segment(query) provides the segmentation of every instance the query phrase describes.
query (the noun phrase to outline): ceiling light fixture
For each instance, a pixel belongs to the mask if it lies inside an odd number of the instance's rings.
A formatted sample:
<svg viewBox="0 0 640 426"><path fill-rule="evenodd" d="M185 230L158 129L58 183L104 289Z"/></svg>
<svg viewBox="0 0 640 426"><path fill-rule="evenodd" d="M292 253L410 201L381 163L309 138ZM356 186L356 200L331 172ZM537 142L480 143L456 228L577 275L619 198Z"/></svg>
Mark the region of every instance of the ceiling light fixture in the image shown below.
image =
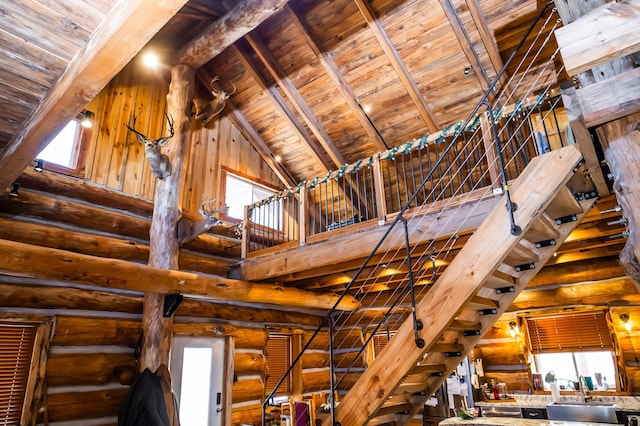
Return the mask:
<svg viewBox="0 0 640 426"><path fill-rule="evenodd" d="M154 68L158 67L159 63L159 61L157 55L152 52L146 52L143 57L143 61L144 65L150 68Z"/></svg>
<svg viewBox="0 0 640 426"><path fill-rule="evenodd" d="M281 162L282 158L280 155L276 155L274 158L276 162Z"/></svg>
<svg viewBox="0 0 640 426"><path fill-rule="evenodd" d="M509 333L512 338L514 338L520 334L520 332L519 327L518 327L516 322L512 321L509 324L510 328Z"/></svg>
<svg viewBox="0 0 640 426"><path fill-rule="evenodd" d="M89 111L83 111L82 113L81 111L81 116L80 125L85 128L91 128L93 123L92 122L92 113Z"/></svg>
<svg viewBox="0 0 640 426"><path fill-rule="evenodd" d="M620 320L623 322L625 330L628 332L630 332L632 328L629 315L625 313L624 313L620 315Z"/></svg>
<svg viewBox="0 0 640 426"><path fill-rule="evenodd" d="M363 109L365 113L369 113L373 110L372 109L371 105L367 104L363 106Z"/></svg>

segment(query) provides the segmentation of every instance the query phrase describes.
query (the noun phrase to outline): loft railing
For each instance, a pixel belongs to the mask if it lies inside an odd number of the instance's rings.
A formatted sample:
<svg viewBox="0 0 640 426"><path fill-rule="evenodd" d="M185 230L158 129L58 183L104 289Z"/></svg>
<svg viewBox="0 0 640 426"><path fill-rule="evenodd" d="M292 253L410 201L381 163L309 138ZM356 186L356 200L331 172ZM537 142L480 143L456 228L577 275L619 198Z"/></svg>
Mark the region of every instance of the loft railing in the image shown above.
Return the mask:
<svg viewBox="0 0 640 426"><path fill-rule="evenodd" d="M561 100L552 90L563 70L554 68L558 49L545 61L540 58L559 22L555 9L551 10L549 1L541 10L518 45L465 122L452 125L435 134L422 137L284 191L246 208L244 255L254 255L306 243L315 238L326 238L341 229L386 224L386 231L365 261L342 289L342 296L351 295L361 301L362 309L352 312L337 311L335 307L326 314L323 324L313 332L306 334L304 347L291 365L288 375L313 345L316 354L321 346L328 363L325 383L315 389L334 395L346 392L371 362L384 344L407 318L413 317L415 331L421 326L415 315L415 301L427 293L466 238L459 225L473 215L479 203L469 203L504 193L508 205L508 181L516 178L533 157L574 142L561 107ZM280 202L291 220L297 221L291 233L283 226L269 235L267 223L257 221L262 212ZM522 62L512 69L510 79L494 93L503 74L518 52L524 51ZM429 235L431 240L413 245L409 243L410 227ZM446 209L452 213L436 221L424 219ZM274 395L284 381L284 376L274 388L266 390L268 395ZM264 403L263 424L266 424L267 397ZM286 203L298 205L297 209L285 210ZM415 345L424 345L415 332ZM511 233L517 227L512 218ZM332 418L334 406L335 399L331 397ZM514 92L523 100L514 101ZM268 236L258 241L258 235Z"/></svg>
<svg viewBox="0 0 640 426"><path fill-rule="evenodd" d="M315 178L284 190L248 207L245 220L246 235L244 253L253 254L305 244L310 237L369 221L376 223L385 221L387 217L398 213L402 207L414 208L486 187L500 188L500 170L494 154L486 155L494 144L487 113L477 115L466 128L462 129L462 121L447 127L440 132L417 139ZM494 110L502 136L508 140L502 151L507 166L506 171L508 179L516 178L535 155L570 144L565 133L567 119L559 95L551 96L547 89L536 96Z"/></svg>

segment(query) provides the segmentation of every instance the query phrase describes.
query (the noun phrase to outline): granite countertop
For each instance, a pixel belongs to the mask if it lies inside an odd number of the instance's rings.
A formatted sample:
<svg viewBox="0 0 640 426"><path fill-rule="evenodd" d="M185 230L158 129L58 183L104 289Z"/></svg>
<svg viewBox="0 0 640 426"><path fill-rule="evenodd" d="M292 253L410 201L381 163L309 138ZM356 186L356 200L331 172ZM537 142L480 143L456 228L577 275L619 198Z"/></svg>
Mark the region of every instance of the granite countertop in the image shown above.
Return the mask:
<svg viewBox="0 0 640 426"><path fill-rule="evenodd" d="M473 419L465 420L458 417L455 417L444 420L438 424L442 426L449 425L455 425L474 426L478 425L495 426L562 426L604 426L608 425L611 426L611 424L601 423L594 423L576 422L553 420L537 420L514 418L492 417L480 417Z"/></svg>
<svg viewBox="0 0 640 426"><path fill-rule="evenodd" d="M518 394L514 395L515 401L503 402L497 402L487 401L475 402L474 405L480 407L487 406L506 407L529 408L544 408L553 402L551 396L545 395L539 395ZM616 403L616 410L625 411L640 410L640 397L634 396L595 396L588 401L591 402ZM578 396L568 396L562 395L560 402L576 403L581 401Z"/></svg>

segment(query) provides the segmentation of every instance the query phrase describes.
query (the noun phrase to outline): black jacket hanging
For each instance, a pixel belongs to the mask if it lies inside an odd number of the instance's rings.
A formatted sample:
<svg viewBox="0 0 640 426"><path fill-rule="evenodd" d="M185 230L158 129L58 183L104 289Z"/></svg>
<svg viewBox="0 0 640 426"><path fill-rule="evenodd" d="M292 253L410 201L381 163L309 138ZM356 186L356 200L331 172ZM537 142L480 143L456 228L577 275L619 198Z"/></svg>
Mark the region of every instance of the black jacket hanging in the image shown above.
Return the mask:
<svg viewBox="0 0 640 426"><path fill-rule="evenodd" d="M125 397L118 416L118 426L170 426L167 410L161 385L161 377L146 368L134 382Z"/></svg>

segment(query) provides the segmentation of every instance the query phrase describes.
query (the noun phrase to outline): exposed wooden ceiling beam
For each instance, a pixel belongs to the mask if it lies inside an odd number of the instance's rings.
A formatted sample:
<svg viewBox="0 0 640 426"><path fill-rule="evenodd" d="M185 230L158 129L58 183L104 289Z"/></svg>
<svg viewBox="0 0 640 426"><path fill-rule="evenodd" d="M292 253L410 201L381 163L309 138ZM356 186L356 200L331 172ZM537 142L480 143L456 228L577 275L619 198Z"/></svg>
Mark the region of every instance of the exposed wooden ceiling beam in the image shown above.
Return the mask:
<svg viewBox="0 0 640 426"><path fill-rule="evenodd" d="M443 10L444 11L458 41L467 59L471 65L481 88L485 93L489 86L489 82L485 70L467 39L466 32L451 0L439 0Z"/></svg>
<svg viewBox="0 0 640 426"><path fill-rule="evenodd" d="M57 281L70 284L165 294L177 293L220 301L226 301L319 309L331 309L338 300L338 295L330 294L318 294L272 284L259 284L216 276L161 269L114 259L107 259L5 240L0 240L0 272L10 275ZM346 297L339 303L339 310L355 310L359 304L354 298Z"/></svg>
<svg viewBox="0 0 640 426"><path fill-rule="evenodd" d="M131 2L119 2L92 35L90 39L69 64L65 72L29 119L5 148L0 158L0 188L4 189L13 182L44 146L109 82L175 13L185 4L187 0L168 0L160 2L153 0L140 0Z"/></svg>
<svg viewBox="0 0 640 426"><path fill-rule="evenodd" d="M176 54L177 63L185 64L197 69L202 66L266 20L280 11L288 0L245 0L240 2L229 12L212 23L202 34L186 45Z"/></svg>
<svg viewBox="0 0 640 426"><path fill-rule="evenodd" d="M305 143L310 152L326 172L332 169L332 164L325 160L323 151L307 132L302 124L288 107L280 94L276 88L268 84L251 57L245 50L235 43L234 48L236 54L246 69L261 88L264 91L270 96L276 109L283 119L286 120L301 142Z"/></svg>
<svg viewBox="0 0 640 426"><path fill-rule="evenodd" d="M378 151L384 151L389 148L371 122L358 101L354 92L347 80L341 72L330 54L324 47L319 39L313 32L307 21L297 12L293 8L291 4L286 4L285 9L307 43L314 53L330 79L341 94L346 103L375 146Z"/></svg>
<svg viewBox="0 0 640 426"><path fill-rule="evenodd" d="M269 167L278 177L285 187L290 187L295 186L297 182L292 177L280 162L276 161L274 154L251 125L241 111L234 106L231 99L227 99L225 105L224 113L228 116L233 123L240 131ZM211 80L211 76L207 75L202 68L197 73L197 77L204 85L208 85Z"/></svg>
<svg viewBox="0 0 640 426"><path fill-rule="evenodd" d="M277 60L260 38L249 33L245 38L254 50L265 66L309 128L334 163L332 169L336 169L345 164L346 160L340 152L314 113L280 65Z"/></svg>
<svg viewBox="0 0 640 426"><path fill-rule="evenodd" d="M433 132L437 131L439 127L434 115L409 71L382 25L375 15L375 13L367 0L354 0L357 5L377 40L415 105L430 131Z"/></svg>
<svg viewBox="0 0 640 426"><path fill-rule="evenodd" d="M504 66L495 38L492 34L481 8L478 0L465 0L473 20L492 64L497 75ZM513 92L511 85L510 79L506 72L501 76L500 81L506 95L510 97Z"/></svg>

